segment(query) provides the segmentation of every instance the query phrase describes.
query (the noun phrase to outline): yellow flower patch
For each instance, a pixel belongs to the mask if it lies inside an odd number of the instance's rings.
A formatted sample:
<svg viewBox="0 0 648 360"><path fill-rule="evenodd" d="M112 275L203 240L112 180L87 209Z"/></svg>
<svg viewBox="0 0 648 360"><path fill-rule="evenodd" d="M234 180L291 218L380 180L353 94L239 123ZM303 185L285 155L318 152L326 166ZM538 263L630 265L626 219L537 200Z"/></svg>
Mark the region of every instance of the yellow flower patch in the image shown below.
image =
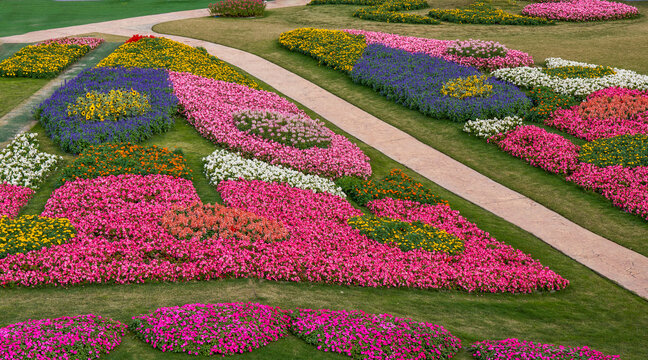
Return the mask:
<svg viewBox="0 0 648 360"><path fill-rule="evenodd" d="M51 44L31 45L20 49L17 53L1 62L0 63L0 76L7 77L51 78L55 77L63 70L78 59L87 53L91 48L86 45L64 45L56 43Z"/></svg>
<svg viewBox="0 0 648 360"><path fill-rule="evenodd" d="M84 96L79 96L74 104L69 104L67 109L68 115L78 117L87 122L96 121L116 121L123 118L133 116L142 115L151 109L147 94L141 94L131 88L129 91L114 89L107 93L103 93L96 91L87 92Z"/></svg>
<svg viewBox="0 0 648 360"><path fill-rule="evenodd" d="M458 78L450 80L444 84L440 91L444 95L462 99L469 97L484 97L490 95L493 89L493 86L484 82L489 78L485 75L480 76L475 75L464 78Z"/></svg>
<svg viewBox="0 0 648 360"><path fill-rule="evenodd" d="M202 50L165 38L144 38L137 41L123 44L111 54L100 62L96 67L117 67L160 68L180 72L186 72L212 79L236 83L258 89L259 85L251 79L238 72L226 63Z"/></svg>
<svg viewBox="0 0 648 360"><path fill-rule="evenodd" d="M464 250L464 244L462 240L457 237L442 230L429 225L418 222L410 223L388 218L381 218L373 216L359 216L348 219L348 224L362 234L370 238L379 242L392 244L405 251L416 249L431 251L443 252L451 254L456 254Z"/></svg>
<svg viewBox="0 0 648 360"><path fill-rule="evenodd" d="M22 253L64 243L68 240L75 237L76 231L68 219L62 218L52 218L42 217L35 215L24 215L12 220L6 216L0 217L0 259L8 255L18 253Z"/></svg>

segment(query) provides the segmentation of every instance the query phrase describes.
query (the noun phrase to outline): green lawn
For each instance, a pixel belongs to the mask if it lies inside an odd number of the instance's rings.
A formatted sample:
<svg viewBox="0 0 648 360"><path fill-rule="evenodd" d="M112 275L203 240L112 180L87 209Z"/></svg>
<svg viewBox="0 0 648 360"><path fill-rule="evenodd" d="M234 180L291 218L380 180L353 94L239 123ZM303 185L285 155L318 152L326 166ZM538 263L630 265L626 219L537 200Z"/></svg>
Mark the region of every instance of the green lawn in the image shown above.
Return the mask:
<svg viewBox="0 0 648 360"><path fill-rule="evenodd" d="M217 1L203 0L108 0L86 1L22 0L2 0L0 16L0 37L19 34L39 30L85 24L132 17L203 8L207 9L208 4Z"/></svg>
<svg viewBox="0 0 648 360"><path fill-rule="evenodd" d="M461 338L464 347L477 340L513 337L569 345L587 345L606 353L623 355L623 359L642 360L648 357L648 334L644 330L648 325L648 302L622 289L575 262L528 233L407 170L409 174L446 199L465 216L498 239L523 250L572 282L567 289L559 292L524 295L498 294L471 294L455 291L429 291L409 289L378 289L303 283L289 283L242 279L232 279L219 281L130 285L93 285L68 288L0 289L0 326L28 319L93 313L128 322L130 317L162 307L201 302L253 301L286 308L310 308L359 309L376 313L388 313L442 325ZM156 136L145 143L183 149L194 174L194 183L203 202L213 202L221 200L214 188L210 186L202 172L201 158L214 150L215 146L203 138L184 120L179 118L173 130ZM244 359L340 359L344 357L318 351L293 336L251 353L233 357ZM105 359L195 359L187 355L164 353L154 350L129 333L121 345ZM361 148L371 157L375 178L382 177L392 168L401 166L376 150L360 143ZM48 180L23 212L33 214L41 212L60 170ZM73 157L62 153L43 133L38 125L32 130L38 133L43 151L65 155L67 164ZM465 360L471 357L463 350L456 358ZM338 133L345 133L331 126ZM273 90L263 84L264 89Z"/></svg>
<svg viewBox="0 0 648 360"><path fill-rule="evenodd" d="M632 20L578 24L570 23L541 27L443 24L429 25L393 24L367 21L350 17L356 6L328 6L286 8L268 11L267 17L256 19L228 19L202 18L176 21L155 25L154 30L158 32L201 39L249 51L273 62L313 82L377 117L407 132L416 138L502 184L529 197L588 229L637 252L648 255L648 226L644 220L615 208L610 201L595 193L587 192L555 175L530 166L480 139L469 136L461 131L462 125L445 120L433 119L388 100L369 88L355 84L345 74L317 65L316 61L305 55L291 52L279 46L277 40L281 32L301 27L332 28L355 28L442 39L477 38L500 41L510 47L531 53L538 63L549 56L560 56L569 59L606 64L648 73L648 43L638 40L648 29L648 22L645 16ZM442 0L436 6L456 7L450 0ZM643 12L648 12L648 3L634 3ZM520 9L526 3L508 6Z"/></svg>

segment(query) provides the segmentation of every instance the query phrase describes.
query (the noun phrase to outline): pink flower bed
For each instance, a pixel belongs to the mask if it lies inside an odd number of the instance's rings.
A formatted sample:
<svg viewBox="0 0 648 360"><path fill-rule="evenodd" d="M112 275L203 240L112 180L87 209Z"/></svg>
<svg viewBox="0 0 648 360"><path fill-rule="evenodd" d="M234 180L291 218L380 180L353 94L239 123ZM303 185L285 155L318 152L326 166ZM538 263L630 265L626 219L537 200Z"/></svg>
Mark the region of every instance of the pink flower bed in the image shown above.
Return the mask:
<svg viewBox="0 0 648 360"><path fill-rule="evenodd" d="M302 149L279 143L238 129L233 119L232 113L246 110L271 111L289 115L306 115L293 104L272 92L257 90L241 85L201 77L186 73L170 72L170 78L173 84L174 91L180 102L189 121L201 135L215 143L227 146L232 149L276 165L284 165L308 173L334 178L345 176L358 176L366 179L371 173L369 159L358 147L343 136L335 134L330 130L326 129L330 136L330 145L325 148L314 147Z"/></svg>
<svg viewBox="0 0 648 360"><path fill-rule="evenodd" d="M597 91L591 94L580 105L567 109L560 109L556 111L546 120L545 124L559 129L578 137L589 141L621 135L648 134L648 92L614 87Z"/></svg>
<svg viewBox="0 0 648 360"><path fill-rule="evenodd" d="M34 190L29 188L10 184L8 183L0 183L0 217L5 216L12 218L18 215L21 208L24 207L34 194Z"/></svg>
<svg viewBox="0 0 648 360"><path fill-rule="evenodd" d="M321 350L339 353L358 359L451 359L461 348L461 341L441 326L429 323L419 322L404 318L399 318L389 314L368 314L358 310L354 311L345 311L298 309L291 313L291 331L298 337Z"/></svg>
<svg viewBox="0 0 648 360"><path fill-rule="evenodd" d="M196 355L229 355L248 352L287 336L290 319L281 309L255 303L225 303L223 304L190 304L181 306L160 308L151 313L133 317L133 322L130 328L136 335L155 348L162 351L181 352Z"/></svg>
<svg viewBox="0 0 648 360"><path fill-rule="evenodd" d="M609 20L635 17L639 15L638 8L618 2L613 2L601 0L570 0L572 1L554 2L547 2L531 4L524 7L522 14L528 16L541 17L556 20L581 22L586 21Z"/></svg>
<svg viewBox="0 0 648 360"><path fill-rule="evenodd" d="M472 344L469 350L473 357L479 360L498 360L519 359L576 360L617 360L621 357L617 355L607 355L589 348L587 346L581 347L562 346L550 344L536 343L512 338L498 341L483 341Z"/></svg>
<svg viewBox="0 0 648 360"><path fill-rule="evenodd" d="M467 57L450 54L447 53L447 48L461 42L453 40L442 40L404 36L393 34L352 29L344 29L345 32L356 35L364 35L366 40L367 44L381 44L388 47L400 49L413 53L417 52L427 54L432 57L442 58L462 65L476 67L481 69L490 71L501 68L507 68L525 66L533 66L534 62L530 55L521 51L512 49L507 49L506 55L488 58L473 57L471 56ZM472 40L476 42L479 40Z"/></svg>
<svg viewBox="0 0 648 360"><path fill-rule="evenodd" d="M121 339L125 335L126 325L111 319L105 319L99 316L90 314L71 317L64 317L53 319L31 320L10 325L0 329L0 358L10 360L35 359L42 360L85 359L98 358L102 355L107 354L121 343Z"/></svg>
<svg viewBox="0 0 648 360"><path fill-rule="evenodd" d="M585 163L581 163L580 167L571 175L567 179L585 188L601 194L613 202L613 204L627 212L635 214L647 220L648 220L648 167L641 167L629 168L618 165L601 168L591 164Z"/></svg>
<svg viewBox="0 0 648 360"><path fill-rule="evenodd" d="M570 174L579 167L579 163L578 158L580 147L558 134L551 133L539 127L530 125L531 126L521 126L504 134L498 134L488 139L488 142L494 143L506 152L527 162L533 166L541 168L547 171L565 176Z"/></svg>
<svg viewBox="0 0 648 360"><path fill-rule="evenodd" d="M100 38L86 37L68 37L66 38L61 38L51 39L44 41L38 44L45 44L45 45L53 43L57 43L63 45L77 45L81 46L86 45L93 49L94 49L106 40Z"/></svg>

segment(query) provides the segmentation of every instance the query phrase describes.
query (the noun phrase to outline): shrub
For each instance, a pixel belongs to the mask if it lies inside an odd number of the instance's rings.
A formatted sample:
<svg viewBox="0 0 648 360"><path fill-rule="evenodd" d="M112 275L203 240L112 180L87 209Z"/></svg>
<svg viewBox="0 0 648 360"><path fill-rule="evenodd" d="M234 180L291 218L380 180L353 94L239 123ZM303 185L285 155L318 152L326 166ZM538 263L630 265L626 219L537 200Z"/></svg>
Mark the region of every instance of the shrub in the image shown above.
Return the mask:
<svg viewBox="0 0 648 360"><path fill-rule="evenodd" d="M365 215L351 218L347 221L350 226L369 238L382 243L392 244L404 251L408 251L414 249L420 249L428 251L435 251L456 254L462 252L464 247L463 241L455 236L426 224L415 222L411 223L392 219Z"/></svg>
<svg viewBox="0 0 648 360"><path fill-rule="evenodd" d="M285 114L269 111L256 111L244 110L232 114L234 123L239 130L248 132L269 140L302 149L314 147L326 148L330 145L331 137L331 133L322 121L300 114Z"/></svg>
<svg viewBox="0 0 648 360"><path fill-rule="evenodd" d="M202 50L165 38L148 38L144 37L122 45L107 57L100 61L97 67L158 68L181 72L186 72L213 79L237 83L258 89L258 84L253 80L241 74L224 62Z"/></svg>
<svg viewBox="0 0 648 360"><path fill-rule="evenodd" d="M497 9L483 1L478 1L471 4L465 9L433 9L429 12L428 16L444 21L465 24L490 24L513 25L541 25L554 24L554 22L541 17L531 17L511 14L500 9Z"/></svg>
<svg viewBox="0 0 648 360"><path fill-rule="evenodd" d="M167 72L159 69L92 68L84 71L54 92L51 97L40 104L37 110L37 117L51 138L66 152L79 153L89 146L109 142L141 142L156 134L169 130L174 122L174 116L177 112L177 99L173 94ZM115 121L89 121L72 113L68 115L68 107L76 102L79 97L85 97L90 92L108 94L115 89L132 89L147 99L150 108L140 116L138 112L126 111L129 115L117 117Z"/></svg>
<svg viewBox="0 0 648 360"><path fill-rule="evenodd" d="M447 204L447 201L443 200L419 183L415 181L410 177L399 169L393 169L386 177L379 181L367 180L362 180L355 178L348 177L339 179L337 183L351 199L361 205L366 205L369 201L377 199L390 198L416 201L421 203L430 204Z"/></svg>
<svg viewBox="0 0 648 360"><path fill-rule="evenodd" d="M308 343L324 351L329 351L346 355L355 359L430 359L439 360L452 358L461 348L461 341L441 326L423 322L417 322L410 319L400 318L387 314L378 315L365 313L359 310L347 311L297 309L290 314L291 320L291 332Z"/></svg>
<svg viewBox="0 0 648 360"><path fill-rule="evenodd" d="M49 360L60 359L84 359L97 358L108 353L120 344L122 337L126 334L127 326L117 321L90 314L71 317L64 317L52 319L30 320L0 328L0 356L4 359L20 360L35 359Z"/></svg>
<svg viewBox="0 0 648 360"><path fill-rule="evenodd" d="M129 327L137 336L154 347L164 352L183 352L193 355L230 355L248 352L266 345L288 335L289 318L282 309L256 303L222 303L220 304L189 304L181 306L160 308L149 314L140 315L132 318L132 323Z"/></svg>
<svg viewBox="0 0 648 360"><path fill-rule="evenodd" d="M589 142L582 146L579 158L580 161L593 164L599 167L604 167L618 165L625 167L637 167L639 166L648 167L648 135L642 134L634 135L622 135L604 139L600 139Z"/></svg>
<svg viewBox="0 0 648 360"><path fill-rule="evenodd" d="M188 240L194 238L204 241L213 238L234 238L250 242L264 241L269 243L286 240L289 234L286 228L280 223L240 209L229 208L218 204L205 204L197 203L188 207L176 208L165 213L160 222L161 226L165 228L171 235L181 240Z"/></svg>
<svg viewBox="0 0 648 360"><path fill-rule="evenodd" d="M300 28L294 30L282 33L279 38L279 43L290 50L300 52L316 59L320 63L341 71L350 72L363 53L367 46L363 35L352 35L342 31L310 28Z"/></svg>
<svg viewBox="0 0 648 360"><path fill-rule="evenodd" d="M75 158L73 162L63 169L61 176L57 183L57 187L62 185L67 181L73 181L79 179L92 179L104 176L128 174L147 175L154 174L167 175L192 180L192 171L188 166L181 150L171 151L166 148L155 146L141 146L130 143L111 143L92 146L88 147Z"/></svg>
<svg viewBox="0 0 648 360"><path fill-rule="evenodd" d="M264 0L222 0L216 3L209 4L208 8L212 16L237 17L248 17L263 16L266 6L266 4Z"/></svg>
<svg viewBox="0 0 648 360"><path fill-rule="evenodd" d="M19 133L4 149L0 150L0 183L4 182L11 184L34 189L38 189L40 185L47 177L52 172L57 168L59 162L62 161L62 157L44 152L39 150L40 145L37 139L37 133Z"/></svg>
<svg viewBox="0 0 648 360"><path fill-rule="evenodd" d="M75 237L76 233L75 229L71 224L69 220L64 218L52 218L42 217L35 215L25 215L12 219L5 216L0 217L0 258L17 253L24 253L33 250L38 250L42 248L61 244Z"/></svg>

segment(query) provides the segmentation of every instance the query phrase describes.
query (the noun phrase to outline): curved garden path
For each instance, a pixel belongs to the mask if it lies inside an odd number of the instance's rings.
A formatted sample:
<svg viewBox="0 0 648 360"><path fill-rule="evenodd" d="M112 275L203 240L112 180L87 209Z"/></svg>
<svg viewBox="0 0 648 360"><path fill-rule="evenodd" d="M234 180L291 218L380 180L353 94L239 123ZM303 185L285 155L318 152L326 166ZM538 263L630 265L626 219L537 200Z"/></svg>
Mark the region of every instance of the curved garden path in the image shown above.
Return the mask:
<svg viewBox="0 0 648 360"><path fill-rule="evenodd" d="M441 186L527 231L563 253L596 272L648 300L648 258L604 238L574 223L534 201L496 182L417 140L408 134L384 122L314 84L258 56L236 49L204 41L184 37L163 35L192 46L202 46L211 54L240 68L263 81L289 97L309 108L338 127ZM154 15L41 31L0 38L0 42L33 42L55 37L94 32L130 36L135 33L154 34L152 26L161 22L208 15L205 10L193 10L166 14ZM268 8L304 5L309 0L278 0L268 4Z"/></svg>

